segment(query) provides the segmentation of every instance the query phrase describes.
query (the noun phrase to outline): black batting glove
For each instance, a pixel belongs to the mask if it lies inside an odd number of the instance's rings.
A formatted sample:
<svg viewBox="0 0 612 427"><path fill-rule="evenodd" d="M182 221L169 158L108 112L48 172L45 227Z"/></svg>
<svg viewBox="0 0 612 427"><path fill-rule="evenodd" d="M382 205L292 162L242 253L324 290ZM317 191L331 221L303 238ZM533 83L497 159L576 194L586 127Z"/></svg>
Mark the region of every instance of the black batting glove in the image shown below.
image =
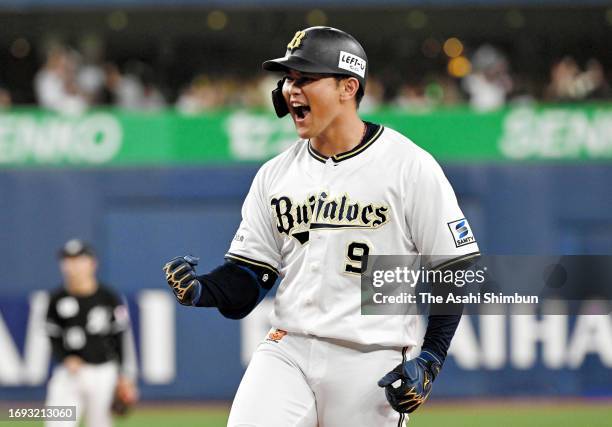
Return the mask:
<svg viewBox="0 0 612 427"><path fill-rule="evenodd" d="M432 383L442 367L440 361L435 355L427 351L422 351L417 358L405 362L400 364L378 381L378 385L385 388L385 392L387 399L394 410L401 413L412 413L428 398L432 388ZM399 380L402 381L398 387L391 385Z"/></svg>
<svg viewBox="0 0 612 427"><path fill-rule="evenodd" d="M174 294L180 304L190 306L195 305L200 298L202 289L202 285L196 278L195 266L198 264L199 258L188 255L181 257L175 257L163 266L163 270L165 273L166 279Z"/></svg>

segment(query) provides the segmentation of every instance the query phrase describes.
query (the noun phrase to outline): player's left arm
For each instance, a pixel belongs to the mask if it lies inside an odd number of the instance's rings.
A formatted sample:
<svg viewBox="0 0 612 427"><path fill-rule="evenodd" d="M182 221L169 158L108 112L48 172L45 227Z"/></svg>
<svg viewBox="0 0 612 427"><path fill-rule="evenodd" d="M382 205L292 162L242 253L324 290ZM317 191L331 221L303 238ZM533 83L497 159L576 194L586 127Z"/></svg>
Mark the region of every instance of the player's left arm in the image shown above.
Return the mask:
<svg viewBox="0 0 612 427"><path fill-rule="evenodd" d="M119 373L115 387L114 396L111 410L118 415L123 415L139 400L139 393L136 381L136 365L133 340L131 332L131 324L126 300L113 292L109 290L109 298L112 309L111 322L111 330L110 332L117 362L119 366Z"/></svg>
<svg viewBox="0 0 612 427"><path fill-rule="evenodd" d="M446 314L429 314L428 323L420 354L414 359L401 363L379 380L378 385L385 388L386 397L392 407L400 413L411 413L427 400L432 390L432 385L443 366L451 342L462 316L463 306L459 303L447 308ZM461 268L468 268L473 261L470 260L441 271L455 270ZM400 379L400 384L397 388L392 385Z"/></svg>
<svg viewBox="0 0 612 427"><path fill-rule="evenodd" d="M406 216L413 240L421 255L422 264L432 269L446 271L468 268L479 256L479 249L460 208L453 190L440 167L432 157L427 156L411 171L412 175L406 178L417 190L411 204L406 206ZM387 398L392 407L399 412L410 413L417 409L429 396L432 386L444 363L451 342L461 318L463 306L455 304L436 312L437 307L433 307L428 318L428 324L420 354L414 359L401 363L379 380L378 385L385 388ZM460 236L456 236L456 224L461 224ZM392 386L397 380L401 380L399 388ZM435 287L434 292L440 291L440 287ZM450 285L448 289L460 289ZM473 238L465 239L466 235Z"/></svg>

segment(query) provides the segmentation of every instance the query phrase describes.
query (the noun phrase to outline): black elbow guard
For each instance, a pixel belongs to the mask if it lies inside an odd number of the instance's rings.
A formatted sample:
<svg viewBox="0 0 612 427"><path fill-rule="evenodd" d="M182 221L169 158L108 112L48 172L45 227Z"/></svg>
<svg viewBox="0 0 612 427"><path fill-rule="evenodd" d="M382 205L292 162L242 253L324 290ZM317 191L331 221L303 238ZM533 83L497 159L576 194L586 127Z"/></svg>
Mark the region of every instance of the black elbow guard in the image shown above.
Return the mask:
<svg viewBox="0 0 612 427"><path fill-rule="evenodd" d="M202 285L202 293L200 299L195 305L205 307L217 307L223 316L233 319L239 319L245 317L258 305L275 283L277 274L267 269L233 260L227 260L224 264L218 267L208 274L197 277Z"/></svg>

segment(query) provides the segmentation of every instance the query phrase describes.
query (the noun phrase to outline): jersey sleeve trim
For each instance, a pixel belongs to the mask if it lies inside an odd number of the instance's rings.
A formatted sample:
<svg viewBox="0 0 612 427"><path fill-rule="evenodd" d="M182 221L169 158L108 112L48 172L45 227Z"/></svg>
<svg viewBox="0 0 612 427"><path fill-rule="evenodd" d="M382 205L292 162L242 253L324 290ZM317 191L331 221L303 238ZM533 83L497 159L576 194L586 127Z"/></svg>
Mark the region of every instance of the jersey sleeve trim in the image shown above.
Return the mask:
<svg viewBox="0 0 612 427"><path fill-rule="evenodd" d="M229 252L224 256L227 258L242 262L256 266L268 269L269 270L278 276L280 274L278 270L269 264L261 261L256 260L240 255L233 253Z"/></svg>
<svg viewBox="0 0 612 427"><path fill-rule="evenodd" d="M456 258L442 262L442 263L436 266L431 268L431 270L441 270L449 267L455 264L480 256L480 252L476 251L468 254L462 255Z"/></svg>

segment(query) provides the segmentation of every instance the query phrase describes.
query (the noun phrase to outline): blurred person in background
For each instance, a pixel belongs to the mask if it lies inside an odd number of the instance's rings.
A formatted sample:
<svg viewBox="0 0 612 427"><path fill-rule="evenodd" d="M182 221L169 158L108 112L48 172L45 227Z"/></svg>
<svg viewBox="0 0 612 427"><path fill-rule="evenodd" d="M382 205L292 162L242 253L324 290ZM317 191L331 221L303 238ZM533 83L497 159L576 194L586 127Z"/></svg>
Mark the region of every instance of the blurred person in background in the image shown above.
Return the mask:
<svg viewBox="0 0 612 427"><path fill-rule="evenodd" d="M268 109L267 94L277 84L261 75L252 79L242 80L235 78L216 78L203 74L198 74L189 85L182 90L175 104L177 110L183 114L193 115L228 107L262 109Z"/></svg>
<svg viewBox="0 0 612 427"><path fill-rule="evenodd" d="M79 87L77 81L77 59L74 53L70 51L65 47L60 45L54 45L48 51L46 57L46 61L43 66L36 74L34 80L34 91L39 104L43 107L62 114L81 114L87 109L88 105L87 97Z"/></svg>
<svg viewBox="0 0 612 427"><path fill-rule="evenodd" d="M79 43L80 61L76 75L76 80L79 88L86 97L90 105L98 105L102 103L106 103L105 94L105 73L103 64L104 58L104 46L102 41L98 36L90 35L81 39Z"/></svg>
<svg viewBox="0 0 612 427"><path fill-rule="evenodd" d="M265 80L264 76L256 76L258 77L244 81L239 78L240 86L237 90L238 92L236 97L237 105L242 108L264 109L268 109L269 104L268 99L270 91L275 87L275 83L269 81L268 85L265 90L262 90L262 80Z"/></svg>
<svg viewBox="0 0 612 427"><path fill-rule="evenodd" d="M454 79L445 76L433 75L418 83L410 82L404 82L400 87L397 94L392 103L399 108L410 110L429 110L441 105L455 105L461 102L461 95L457 84Z"/></svg>
<svg viewBox="0 0 612 427"><path fill-rule="evenodd" d="M583 79L584 85L587 89L585 98L589 99L609 99L612 97L612 93L610 85L606 78L604 69L600 61L594 58L592 58L587 61L586 70L581 76Z"/></svg>
<svg viewBox="0 0 612 427"><path fill-rule="evenodd" d="M0 83L0 110L10 108L12 105L12 98L10 93L8 89L3 86L1 82Z"/></svg>
<svg viewBox="0 0 612 427"><path fill-rule="evenodd" d="M580 72L579 68L574 58L570 56L567 56L556 62L551 68L550 75L550 82L545 92L545 98L549 101L561 101L575 99L576 92L575 89L575 82Z"/></svg>
<svg viewBox="0 0 612 427"><path fill-rule="evenodd" d="M372 112L380 108L384 101L384 97L385 89L380 79L379 79L374 76L370 76L368 82L365 92L360 104L360 108L362 112L367 113Z"/></svg>
<svg viewBox="0 0 612 427"><path fill-rule="evenodd" d="M464 78L462 82L462 86L469 96L469 102L472 108L478 111L490 111L500 108L505 105L508 95L513 89L513 81L509 73L509 68L507 59L499 50L490 45L486 44L479 47L474 54L472 58L473 71Z"/></svg>
<svg viewBox="0 0 612 427"><path fill-rule="evenodd" d="M192 81L180 94L176 102L176 109L183 114L190 115L194 115L213 110L222 106L222 95L217 84L213 83L208 76L203 74L195 77Z"/></svg>
<svg viewBox="0 0 612 427"><path fill-rule="evenodd" d="M606 80L603 67L599 61L593 58L588 61L585 70L581 70L574 58L570 56L566 56L551 66L550 78L550 82L545 92L545 99L549 101L563 102L564 101L573 101L591 99L605 99L611 96L610 86Z"/></svg>
<svg viewBox="0 0 612 427"><path fill-rule="evenodd" d="M437 104L449 106L459 104L463 102L463 97L456 79L443 75L437 75L428 84L426 88L426 92L429 98L433 98Z"/></svg>
<svg viewBox="0 0 612 427"><path fill-rule="evenodd" d="M129 61L125 67L125 73L122 73L115 64L110 63L105 65L106 86L111 95L113 104L118 107L126 110L139 111L158 111L162 109L166 106L166 101L164 96L158 86L154 72L150 66L140 61Z"/></svg>
<svg viewBox="0 0 612 427"><path fill-rule="evenodd" d="M508 97L508 104L514 107L519 106L526 106L531 105L537 101L534 94L538 92L537 86L529 76L521 73L515 73L513 76L513 90Z"/></svg>
<svg viewBox="0 0 612 427"><path fill-rule="evenodd" d="M127 308L117 294L109 288L99 283L96 277L97 259L92 246L75 238L68 241L59 251L60 268L64 279L63 286L51 294L47 315L47 332L51 341L54 360L57 364L48 383L46 406L76 406L77 421L71 422L48 422L47 425L77 426L84 415L87 427L108 427L112 425L111 410L116 393L120 395L121 403L130 404L136 401L138 393L133 381L135 377L128 352L128 346L124 344L124 335L129 332L129 318Z"/></svg>
<svg viewBox="0 0 612 427"><path fill-rule="evenodd" d="M404 82L399 88L397 95L393 101L393 105L401 109L412 110L430 109L430 104L425 95L425 89L423 85L408 82Z"/></svg>

